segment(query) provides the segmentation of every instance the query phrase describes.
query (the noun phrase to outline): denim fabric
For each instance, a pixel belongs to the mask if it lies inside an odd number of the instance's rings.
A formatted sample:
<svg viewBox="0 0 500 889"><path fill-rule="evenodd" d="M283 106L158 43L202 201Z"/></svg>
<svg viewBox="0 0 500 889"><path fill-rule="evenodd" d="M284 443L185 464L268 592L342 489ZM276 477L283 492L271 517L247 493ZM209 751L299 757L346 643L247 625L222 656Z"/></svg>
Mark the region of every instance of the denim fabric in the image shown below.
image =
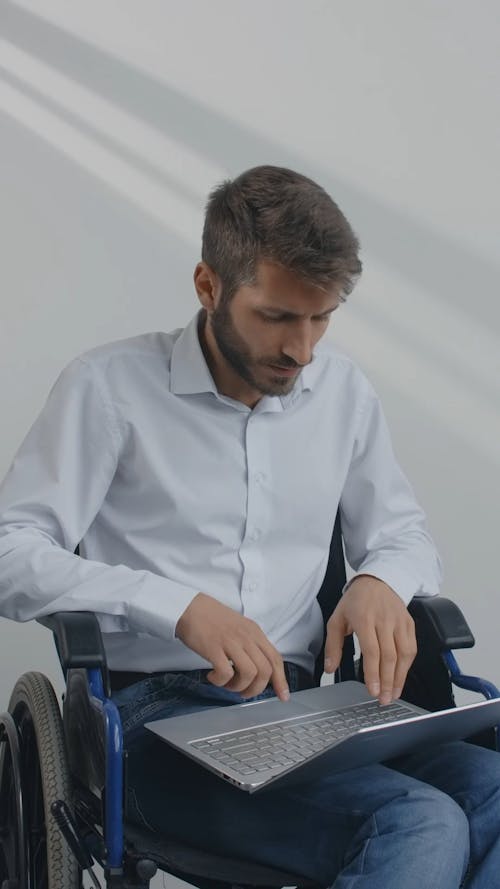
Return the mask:
<svg viewBox="0 0 500 889"><path fill-rule="evenodd" d="M234 788L175 751L143 727L142 722L244 701L239 694L210 685L203 670L154 676L114 695L123 721L125 747L129 752L128 818L156 832L168 834L205 849L285 869L317 881L319 885L339 889L417 889L500 889L500 755L463 742L444 745L381 765L368 766L284 789L251 796ZM266 689L259 698L273 696L273 689ZM292 676L290 690L298 690Z"/></svg>

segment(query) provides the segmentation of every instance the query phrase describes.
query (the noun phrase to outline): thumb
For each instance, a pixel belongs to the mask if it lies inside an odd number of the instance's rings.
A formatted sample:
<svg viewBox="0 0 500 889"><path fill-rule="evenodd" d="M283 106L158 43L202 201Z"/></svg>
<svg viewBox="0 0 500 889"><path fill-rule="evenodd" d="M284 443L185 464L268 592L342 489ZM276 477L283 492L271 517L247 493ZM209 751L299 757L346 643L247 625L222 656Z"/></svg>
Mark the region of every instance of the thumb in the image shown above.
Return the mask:
<svg viewBox="0 0 500 889"><path fill-rule="evenodd" d="M324 669L326 673L333 673L338 667L341 660L345 635L347 634L347 627L344 618L339 615L333 615L330 619L327 625L327 634L325 643L324 664Z"/></svg>

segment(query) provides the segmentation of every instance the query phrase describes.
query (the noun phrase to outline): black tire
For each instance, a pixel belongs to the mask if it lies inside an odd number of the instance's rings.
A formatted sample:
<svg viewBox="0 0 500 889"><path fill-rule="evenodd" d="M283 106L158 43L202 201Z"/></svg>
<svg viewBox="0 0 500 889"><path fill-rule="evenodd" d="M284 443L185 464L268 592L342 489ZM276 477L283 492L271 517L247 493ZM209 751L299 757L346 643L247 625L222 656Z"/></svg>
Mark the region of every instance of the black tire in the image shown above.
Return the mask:
<svg viewBox="0 0 500 889"><path fill-rule="evenodd" d="M60 709L51 683L42 673L29 672L20 677L11 695L9 710L17 727L20 741L21 777L23 796L25 831L25 852L28 875L26 889L79 889L81 884L78 865L50 811L52 802L59 799L64 801L71 807L71 785L67 762ZM6 879L15 880L17 875L8 873Z"/></svg>
<svg viewBox="0 0 500 889"><path fill-rule="evenodd" d="M0 716L0 889L23 889L26 885L25 843L23 807L20 773L20 756L19 741L16 726L10 714L3 712Z"/></svg>

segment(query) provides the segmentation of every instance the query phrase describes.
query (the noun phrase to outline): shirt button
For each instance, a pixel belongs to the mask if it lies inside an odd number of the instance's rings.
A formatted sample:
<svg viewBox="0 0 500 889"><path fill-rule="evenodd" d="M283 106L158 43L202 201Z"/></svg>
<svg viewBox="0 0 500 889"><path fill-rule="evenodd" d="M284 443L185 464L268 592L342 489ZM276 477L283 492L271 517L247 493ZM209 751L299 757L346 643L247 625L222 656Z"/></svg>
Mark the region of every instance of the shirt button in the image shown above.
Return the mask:
<svg viewBox="0 0 500 889"><path fill-rule="evenodd" d="M254 582L248 584L248 589L250 592L254 592L257 588L258 585Z"/></svg>
<svg viewBox="0 0 500 889"><path fill-rule="evenodd" d="M254 529L250 534L250 539L255 541L259 539L261 535L261 533L260 529Z"/></svg>
<svg viewBox="0 0 500 889"><path fill-rule="evenodd" d="M262 483L265 479L265 474L261 472L257 472L255 476L255 481L258 483Z"/></svg>

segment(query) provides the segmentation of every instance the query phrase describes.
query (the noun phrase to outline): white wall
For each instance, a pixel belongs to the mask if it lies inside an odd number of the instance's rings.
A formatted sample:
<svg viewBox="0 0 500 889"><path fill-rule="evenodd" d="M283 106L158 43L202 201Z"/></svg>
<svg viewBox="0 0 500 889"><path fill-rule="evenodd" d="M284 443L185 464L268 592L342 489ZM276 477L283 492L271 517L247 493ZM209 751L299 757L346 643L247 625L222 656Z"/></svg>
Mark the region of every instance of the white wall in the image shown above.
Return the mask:
<svg viewBox="0 0 500 889"><path fill-rule="evenodd" d="M331 336L365 368L382 396L399 456L426 510L446 567L444 592L462 604L479 644L461 663L500 682L497 648L500 584L497 565L500 500L500 310L498 302L500 214L499 144L500 28L497 0L258 0L182 0L86 0L85 4L58 0L4 0L0 10L0 233L1 237L0 472L2 476L59 371L74 355L97 344L145 331L183 326L197 307L190 275L197 259L206 191L221 178L263 162L288 165L314 177L329 190L351 220L363 243L364 277L333 326ZM34 667L58 675L49 635L39 627L0 622L0 707L19 672Z"/></svg>

